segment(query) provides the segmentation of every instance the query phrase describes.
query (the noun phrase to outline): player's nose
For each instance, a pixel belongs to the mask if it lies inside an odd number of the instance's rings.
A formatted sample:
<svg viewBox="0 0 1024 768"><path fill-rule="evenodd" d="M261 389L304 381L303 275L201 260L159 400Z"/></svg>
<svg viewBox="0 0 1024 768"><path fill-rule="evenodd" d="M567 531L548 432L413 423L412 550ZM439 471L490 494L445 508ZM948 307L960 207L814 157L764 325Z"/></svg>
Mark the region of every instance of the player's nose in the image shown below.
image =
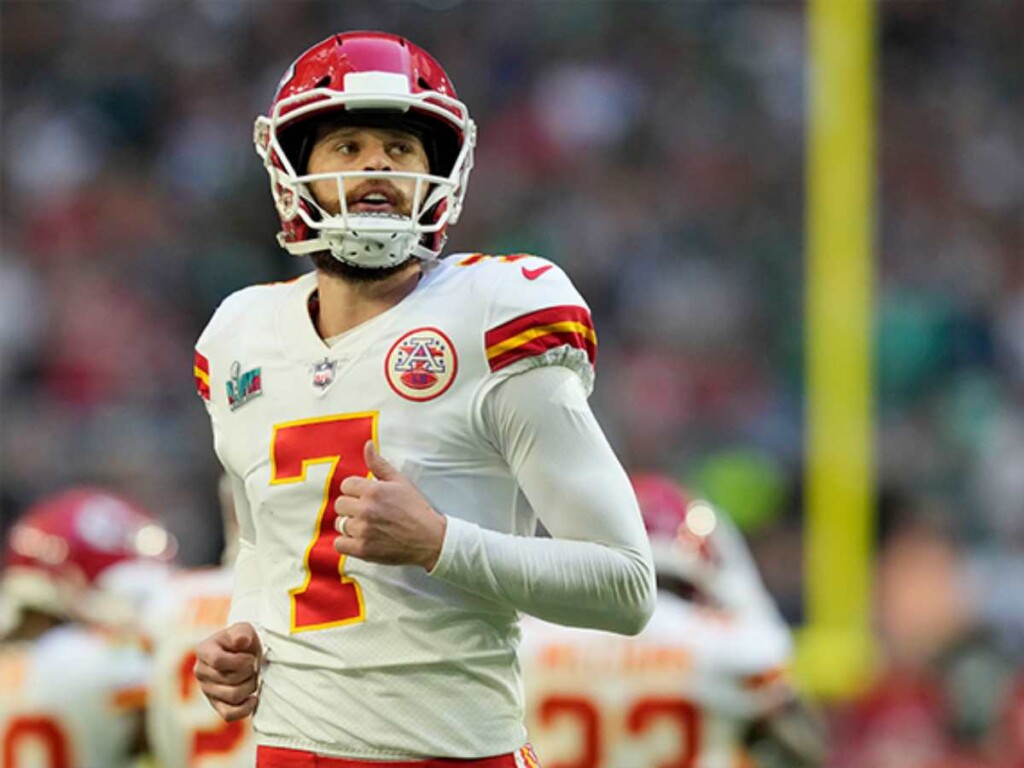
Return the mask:
<svg viewBox="0 0 1024 768"><path fill-rule="evenodd" d="M383 142L375 142L370 143L366 148L364 155L364 170L369 171L387 171L392 170L391 160L387 152L387 149Z"/></svg>

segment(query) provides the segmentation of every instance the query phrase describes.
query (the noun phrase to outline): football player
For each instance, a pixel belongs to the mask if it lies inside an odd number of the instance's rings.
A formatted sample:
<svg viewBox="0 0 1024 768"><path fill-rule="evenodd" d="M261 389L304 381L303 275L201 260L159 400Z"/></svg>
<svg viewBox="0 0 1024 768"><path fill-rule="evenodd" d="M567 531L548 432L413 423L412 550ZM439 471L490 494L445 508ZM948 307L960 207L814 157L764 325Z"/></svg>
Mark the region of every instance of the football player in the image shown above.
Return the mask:
<svg viewBox="0 0 1024 768"><path fill-rule="evenodd" d="M196 344L195 381L211 415L216 451L232 482L241 527L230 625L198 646L196 674L213 706L229 721L255 714L259 765L342 765L455 758L494 768L530 765L516 653L520 611L558 622L634 634L644 627L654 607L654 571L635 497L586 400L593 383L596 337L588 307L560 268L540 257L457 254L440 259L447 229L462 213L477 130L440 64L415 44L389 33L357 32L331 36L302 54L284 75L268 115L256 120L255 139L283 228L278 240L291 254L310 254L315 270L289 283L247 288L225 299ZM532 537L539 516L554 538Z"/></svg>
<svg viewBox="0 0 1024 768"><path fill-rule="evenodd" d="M150 747L161 768L252 768L255 762L255 743L250 719L226 723L211 708L203 695L193 674L196 659L195 646L211 633L227 625L233 581L233 563L237 548L237 527L228 479L223 476L220 487L220 505L224 527L225 546L220 567L179 570L161 593L148 607L147 631L152 640L152 664L146 721Z"/></svg>
<svg viewBox="0 0 1024 768"><path fill-rule="evenodd" d="M656 612L648 627L635 638L557 626L537 620L524 621L521 655L528 701L527 722L537 752L553 763L590 768L637 768L641 766L685 766L689 768L732 768L759 765L799 768L823 764L824 746L819 726L799 710L785 671L791 652L790 635L761 581L749 551L729 517L706 502L690 499L681 487L665 476L645 472L632 477L653 549L659 588ZM752 740L761 757L756 763L747 743Z"/></svg>
<svg viewBox="0 0 1024 768"><path fill-rule="evenodd" d="M138 641L139 612L149 592L166 579L177 542L152 514L120 496L94 488L76 488L41 500L18 519L9 535L0 578L0 595L13 614L0 645L0 768L121 768L134 764L144 750L143 715L148 658Z"/></svg>

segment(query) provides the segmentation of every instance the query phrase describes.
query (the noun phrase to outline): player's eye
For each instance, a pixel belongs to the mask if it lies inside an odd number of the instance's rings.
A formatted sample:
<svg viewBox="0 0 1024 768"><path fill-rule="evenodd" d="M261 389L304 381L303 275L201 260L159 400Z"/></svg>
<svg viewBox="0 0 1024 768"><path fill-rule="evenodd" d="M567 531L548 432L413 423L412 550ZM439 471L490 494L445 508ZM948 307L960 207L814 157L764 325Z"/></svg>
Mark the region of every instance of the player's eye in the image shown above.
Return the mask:
<svg viewBox="0 0 1024 768"><path fill-rule="evenodd" d="M336 151L342 154L349 155L357 154L359 150L358 144L353 141L341 141L336 146Z"/></svg>
<svg viewBox="0 0 1024 768"><path fill-rule="evenodd" d="M394 142L391 146L391 153L397 155L407 155L413 153L413 148L411 142Z"/></svg>

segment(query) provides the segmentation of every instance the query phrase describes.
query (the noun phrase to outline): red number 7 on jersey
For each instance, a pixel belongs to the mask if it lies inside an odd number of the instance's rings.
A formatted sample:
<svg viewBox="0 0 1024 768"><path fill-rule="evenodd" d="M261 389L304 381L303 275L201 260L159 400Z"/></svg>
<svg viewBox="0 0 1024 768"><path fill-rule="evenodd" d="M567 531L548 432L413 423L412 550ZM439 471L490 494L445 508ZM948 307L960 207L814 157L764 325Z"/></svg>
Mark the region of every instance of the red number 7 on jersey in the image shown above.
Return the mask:
<svg viewBox="0 0 1024 768"><path fill-rule="evenodd" d="M345 476L370 474L363 457L363 448L367 440L376 440L377 412L329 416L275 425L271 444L272 484L305 482L308 464L329 463L330 467L311 542L306 549L303 562L305 575L303 585L289 591L291 602L291 631L296 632L327 628L364 621L365 613L361 588L356 581L344 575L344 558L333 549L336 514L335 503L341 494L340 485Z"/></svg>

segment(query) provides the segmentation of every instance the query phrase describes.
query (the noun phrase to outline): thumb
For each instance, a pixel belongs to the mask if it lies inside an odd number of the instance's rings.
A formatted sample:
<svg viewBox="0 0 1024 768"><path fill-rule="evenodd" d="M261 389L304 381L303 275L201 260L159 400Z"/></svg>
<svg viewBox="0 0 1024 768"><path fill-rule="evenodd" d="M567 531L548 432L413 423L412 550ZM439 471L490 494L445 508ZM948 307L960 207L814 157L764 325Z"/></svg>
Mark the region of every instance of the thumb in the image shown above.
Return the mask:
<svg viewBox="0 0 1024 768"><path fill-rule="evenodd" d="M399 471L381 456L372 440L368 440L365 445L364 450L364 458L367 467L378 480L396 480L401 478Z"/></svg>
<svg viewBox="0 0 1024 768"><path fill-rule="evenodd" d="M240 622L230 626L225 630L224 645L226 649L239 653L250 653L258 657L261 653L261 645L259 637L253 625L247 622Z"/></svg>

